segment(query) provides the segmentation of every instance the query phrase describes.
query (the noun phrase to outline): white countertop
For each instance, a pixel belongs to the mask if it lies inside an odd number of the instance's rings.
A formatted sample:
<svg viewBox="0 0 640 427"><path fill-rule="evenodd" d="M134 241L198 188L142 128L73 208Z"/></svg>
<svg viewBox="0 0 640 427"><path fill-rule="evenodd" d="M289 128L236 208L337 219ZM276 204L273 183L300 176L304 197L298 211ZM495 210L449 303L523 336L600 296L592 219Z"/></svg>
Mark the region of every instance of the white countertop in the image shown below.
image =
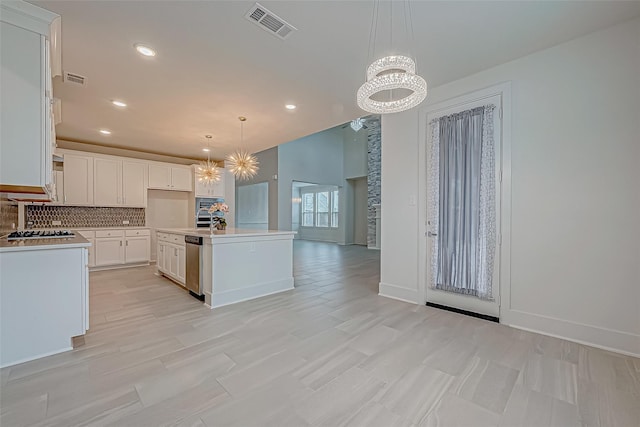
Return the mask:
<svg viewBox="0 0 640 427"><path fill-rule="evenodd" d="M102 230L118 230L123 229L127 230L134 229L149 229L152 227L144 226L134 226L120 225L122 226L98 227L67 227L59 226L47 228L30 229L36 231L44 231L67 230L95 231Z"/></svg>
<svg viewBox="0 0 640 427"><path fill-rule="evenodd" d="M295 235L296 231L280 230L266 230L244 229L228 227L226 230L214 230L212 234L208 227L195 229L191 228L160 228L156 229L157 232L161 232L173 234L188 235L216 238L259 237L286 235Z"/></svg>
<svg viewBox="0 0 640 427"><path fill-rule="evenodd" d="M90 247L91 243L77 233L74 237L66 238L55 238L33 239L9 241L5 237L0 238L0 252L11 252L35 250L66 249L71 248Z"/></svg>

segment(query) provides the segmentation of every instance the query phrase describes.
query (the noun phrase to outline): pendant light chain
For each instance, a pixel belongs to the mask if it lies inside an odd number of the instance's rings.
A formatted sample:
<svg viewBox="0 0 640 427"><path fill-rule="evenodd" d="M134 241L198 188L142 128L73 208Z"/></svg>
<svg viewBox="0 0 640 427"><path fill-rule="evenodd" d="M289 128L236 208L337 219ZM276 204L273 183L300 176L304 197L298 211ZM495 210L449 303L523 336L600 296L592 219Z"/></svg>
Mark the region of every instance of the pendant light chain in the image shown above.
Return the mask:
<svg viewBox="0 0 640 427"><path fill-rule="evenodd" d="M391 55L373 61L367 69L367 80L360 87L357 92L356 100L359 107L368 112L378 114L393 113L408 110L418 105L426 98L427 90L426 80L416 74L416 65L414 60L408 56L398 55ZM377 33L377 24L379 5L379 0L374 0L374 10L372 16L372 28L370 32L369 49L373 45L374 52ZM405 6L403 3L404 9L405 27L407 27L407 18L410 22L407 30L411 35L406 38L413 40L413 27L409 0ZM390 4L390 49L393 49L393 0ZM411 92L408 96L393 100L393 93L394 89L405 89ZM376 95L388 90L389 96L389 101L379 101L373 98Z"/></svg>
<svg viewBox="0 0 640 427"><path fill-rule="evenodd" d="M259 169L258 167L259 163L256 157L244 149L244 123L247 119L241 115L238 119L241 121L241 132L240 148L226 158L229 165L229 169L237 179L243 180L247 180L256 175Z"/></svg>

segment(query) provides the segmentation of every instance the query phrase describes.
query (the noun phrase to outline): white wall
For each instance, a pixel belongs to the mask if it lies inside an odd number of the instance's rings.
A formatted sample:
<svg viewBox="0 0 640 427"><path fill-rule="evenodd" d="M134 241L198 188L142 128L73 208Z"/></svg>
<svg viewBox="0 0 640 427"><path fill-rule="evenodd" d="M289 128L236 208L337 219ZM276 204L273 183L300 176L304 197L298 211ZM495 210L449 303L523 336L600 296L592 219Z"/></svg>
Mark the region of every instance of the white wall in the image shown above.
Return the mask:
<svg viewBox="0 0 640 427"><path fill-rule="evenodd" d="M263 182L268 183L269 188L268 206L269 216L268 225L269 229L278 229L278 182L273 177L278 174L278 147L274 147L255 154L259 162L259 169L257 175L251 179L246 181L238 180L235 182L236 188L244 186ZM236 209L243 209L242 204L238 201L236 204ZM236 214L236 220L238 218Z"/></svg>
<svg viewBox="0 0 640 427"><path fill-rule="evenodd" d="M237 223L239 228L256 229L268 229L269 225L269 196L269 189L267 181L261 183L239 186L237 190L237 204L240 208L237 213Z"/></svg>
<svg viewBox="0 0 640 427"><path fill-rule="evenodd" d="M278 146L278 228L282 230L290 230L292 225L292 212L291 191L293 181L300 181L318 184L343 186L343 139L342 128L333 128Z"/></svg>
<svg viewBox="0 0 640 427"><path fill-rule="evenodd" d="M382 117L382 198L384 206L395 206L382 213L381 292L418 302L418 238L418 208L408 204L408 197L418 192L418 120L430 105L506 81L512 81L511 183L512 187L511 283L502 283L501 322L640 356L640 77L640 20L635 20L573 40L431 90L421 109Z"/></svg>
<svg viewBox="0 0 640 427"><path fill-rule="evenodd" d="M157 239L155 229L160 228L188 228L190 221L193 222L192 216L196 216L192 209L189 209L189 198L192 193L175 191L153 190L148 190L148 204L145 211L146 217L146 226L151 228L151 241L150 256L151 260L156 260Z"/></svg>
<svg viewBox="0 0 640 427"><path fill-rule="evenodd" d="M349 125L343 129L344 151L344 179L367 176L368 167L367 162L367 130L364 128L357 132L353 131Z"/></svg>

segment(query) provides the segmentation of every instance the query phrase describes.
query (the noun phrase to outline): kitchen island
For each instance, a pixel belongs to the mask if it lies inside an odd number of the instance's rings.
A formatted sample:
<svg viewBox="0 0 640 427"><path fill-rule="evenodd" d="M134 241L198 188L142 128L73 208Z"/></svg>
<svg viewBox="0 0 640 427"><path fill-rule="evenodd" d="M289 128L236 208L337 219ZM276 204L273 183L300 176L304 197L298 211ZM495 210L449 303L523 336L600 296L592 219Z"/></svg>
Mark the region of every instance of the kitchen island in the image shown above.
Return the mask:
<svg viewBox="0 0 640 427"><path fill-rule="evenodd" d="M232 228L211 231L207 228L201 229L157 229L157 233L166 233L188 236L199 236L203 238L202 255L200 269L205 304L212 308L219 307L293 289L294 285L293 272L293 238L296 232L273 230L256 230Z"/></svg>
<svg viewBox="0 0 640 427"><path fill-rule="evenodd" d="M18 241L8 241L6 237L0 238L0 367L9 366L72 349L72 337L85 334L89 327L89 284L87 264L87 249L92 245L79 234L73 237L56 239L38 239Z"/></svg>

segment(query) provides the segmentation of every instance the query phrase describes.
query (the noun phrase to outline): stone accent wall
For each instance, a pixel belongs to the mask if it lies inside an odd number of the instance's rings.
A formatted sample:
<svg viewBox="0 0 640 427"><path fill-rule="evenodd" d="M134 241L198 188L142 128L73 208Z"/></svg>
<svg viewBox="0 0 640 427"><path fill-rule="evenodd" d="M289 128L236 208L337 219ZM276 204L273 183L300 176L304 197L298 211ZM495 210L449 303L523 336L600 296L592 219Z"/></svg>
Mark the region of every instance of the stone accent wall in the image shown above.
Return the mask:
<svg viewBox="0 0 640 427"><path fill-rule="evenodd" d="M368 222L367 245L370 249L376 246L376 210L374 205L381 203L381 126L379 117L372 117L367 120L366 124L368 128L368 175L367 179L368 185Z"/></svg>
<svg viewBox="0 0 640 427"><path fill-rule="evenodd" d="M12 225L13 223L17 229L18 223L18 206L16 202L12 202L5 200L0 200L0 236L8 234L13 231Z"/></svg>
<svg viewBox="0 0 640 427"><path fill-rule="evenodd" d="M33 221L32 228L36 229L41 228L71 228L94 227L124 227L145 226L145 208L95 207L56 206L46 205L25 205L25 224L28 229L29 226L28 221ZM53 225L51 221L60 221L62 225ZM129 224L123 224L123 221L129 221Z"/></svg>

